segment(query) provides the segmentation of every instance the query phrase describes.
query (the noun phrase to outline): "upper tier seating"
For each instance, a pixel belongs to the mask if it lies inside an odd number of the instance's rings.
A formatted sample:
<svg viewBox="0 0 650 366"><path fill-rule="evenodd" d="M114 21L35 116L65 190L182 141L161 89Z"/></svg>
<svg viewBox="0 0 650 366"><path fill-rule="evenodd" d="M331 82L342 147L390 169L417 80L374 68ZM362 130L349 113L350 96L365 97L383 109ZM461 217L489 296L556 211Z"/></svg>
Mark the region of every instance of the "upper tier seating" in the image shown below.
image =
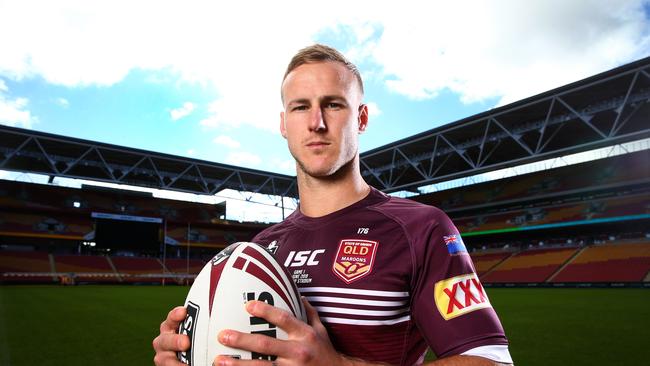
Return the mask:
<svg viewBox="0 0 650 366"><path fill-rule="evenodd" d="M460 231L465 233L477 231L494 230L516 227L524 227L538 225L565 223L588 220L626 216L641 215L648 213L648 205L645 193L632 195L612 197L588 201L562 204L492 213L473 216L457 217L451 217Z"/></svg>
<svg viewBox="0 0 650 366"><path fill-rule="evenodd" d="M515 200L525 200L535 196L540 196L584 189L592 189L636 182L647 182L650 178L650 169L647 164L650 159L650 150L646 150L628 154L557 168L550 171L543 171L467 186L460 189L450 189L414 197L414 200L439 207L444 210L457 209L486 204Z"/></svg>

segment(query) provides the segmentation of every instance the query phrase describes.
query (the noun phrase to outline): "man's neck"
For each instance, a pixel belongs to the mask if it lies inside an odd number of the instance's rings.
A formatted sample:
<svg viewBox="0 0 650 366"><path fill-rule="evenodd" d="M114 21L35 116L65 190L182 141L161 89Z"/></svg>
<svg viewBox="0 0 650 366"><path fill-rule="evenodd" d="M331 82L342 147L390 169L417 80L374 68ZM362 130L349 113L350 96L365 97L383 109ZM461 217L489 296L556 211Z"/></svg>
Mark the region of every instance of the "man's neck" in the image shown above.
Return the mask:
<svg viewBox="0 0 650 366"><path fill-rule="evenodd" d="M300 204L300 210L305 216L312 217L321 217L349 206L365 198L370 193L370 186L363 180L358 167L358 162L353 161L349 172L344 172L340 177L332 177L322 178L312 177L303 172L298 172L297 177L299 190Z"/></svg>

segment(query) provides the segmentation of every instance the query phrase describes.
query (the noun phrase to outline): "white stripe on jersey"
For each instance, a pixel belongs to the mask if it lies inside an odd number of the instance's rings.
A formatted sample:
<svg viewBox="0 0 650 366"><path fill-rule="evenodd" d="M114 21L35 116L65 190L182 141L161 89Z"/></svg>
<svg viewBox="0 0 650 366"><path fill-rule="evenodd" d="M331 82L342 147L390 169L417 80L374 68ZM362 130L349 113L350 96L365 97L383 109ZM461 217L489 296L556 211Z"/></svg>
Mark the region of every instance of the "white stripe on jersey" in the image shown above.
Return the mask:
<svg viewBox="0 0 650 366"><path fill-rule="evenodd" d="M321 318L322 321L327 323L336 324L359 325L391 325L403 322L410 321L410 315L408 315L403 317L395 319L387 320L366 320L352 319L329 317L325 317Z"/></svg>
<svg viewBox="0 0 650 366"><path fill-rule="evenodd" d="M375 316L390 316L403 314L409 312L410 308L405 308L394 310L370 310L356 309L333 307L325 307L315 306L316 310L319 312L331 313L346 314L358 315Z"/></svg>
<svg viewBox="0 0 650 366"><path fill-rule="evenodd" d="M315 302L323 302L334 303L349 304L360 305L386 307L391 306L403 306L407 304L407 301L387 301L371 300L348 298L335 297L323 296L305 296L310 303Z"/></svg>
<svg viewBox="0 0 650 366"><path fill-rule="evenodd" d="M406 292L382 291L347 288L329 287L302 287L304 288L299 288L299 292L304 293L319 292L340 293L344 294L363 295L375 296L384 297L408 297L410 293Z"/></svg>

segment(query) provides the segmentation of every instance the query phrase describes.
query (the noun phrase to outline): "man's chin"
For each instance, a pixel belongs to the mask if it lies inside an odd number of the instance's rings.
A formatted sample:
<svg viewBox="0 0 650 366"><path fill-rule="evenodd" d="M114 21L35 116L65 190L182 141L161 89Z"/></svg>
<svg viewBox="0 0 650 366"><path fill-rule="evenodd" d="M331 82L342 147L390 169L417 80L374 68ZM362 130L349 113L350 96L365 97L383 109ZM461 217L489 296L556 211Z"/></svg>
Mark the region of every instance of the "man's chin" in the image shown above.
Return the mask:
<svg viewBox="0 0 650 366"><path fill-rule="evenodd" d="M298 168L307 176L318 179L327 180L337 180L347 175L351 167L351 162L340 166L336 164L324 164L316 166L313 165L309 166L299 163Z"/></svg>
<svg viewBox="0 0 650 366"><path fill-rule="evenodd" d="M337 169L330 165L321 164L317 165L316 164L310 165L299 163L298 165L300 170L305 174L310 177L324 179L329 177L336 173Z"/></svg>

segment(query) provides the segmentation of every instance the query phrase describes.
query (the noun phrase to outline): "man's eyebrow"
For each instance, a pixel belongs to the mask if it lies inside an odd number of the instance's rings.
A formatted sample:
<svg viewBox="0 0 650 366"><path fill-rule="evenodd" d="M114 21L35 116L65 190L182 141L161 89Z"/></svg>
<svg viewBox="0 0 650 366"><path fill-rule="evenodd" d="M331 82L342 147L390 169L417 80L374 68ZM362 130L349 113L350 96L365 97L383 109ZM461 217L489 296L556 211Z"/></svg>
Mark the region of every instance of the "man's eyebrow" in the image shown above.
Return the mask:
<svg viewBox="0 0 650 366"><path fill-rule="evenodd" d="M326 95L319 98L321 103L323 102L327 103L328 102L336 101L341 102L347 104L347 100L344 96L338 95ZM293 99L289 101L288 101L287 105L302 105L309 104L311 103L310 99L306 98L296 98L298 99Z"/></svg>
<svg viewBox="0 0 650 366"><path fill-rule="evenodd" d="M298 104L309 104L309 99L305 98L298 98L300 99L295 99L288 101L287 105Z"/></svg>
<svg viewBox="0 0 650 366"><path fill-rule="evenodd" d="M321 98L322 101L326 102L335 101L339 101L347 104L347 100L345 97L338 95L326 95Z"/></svg>

